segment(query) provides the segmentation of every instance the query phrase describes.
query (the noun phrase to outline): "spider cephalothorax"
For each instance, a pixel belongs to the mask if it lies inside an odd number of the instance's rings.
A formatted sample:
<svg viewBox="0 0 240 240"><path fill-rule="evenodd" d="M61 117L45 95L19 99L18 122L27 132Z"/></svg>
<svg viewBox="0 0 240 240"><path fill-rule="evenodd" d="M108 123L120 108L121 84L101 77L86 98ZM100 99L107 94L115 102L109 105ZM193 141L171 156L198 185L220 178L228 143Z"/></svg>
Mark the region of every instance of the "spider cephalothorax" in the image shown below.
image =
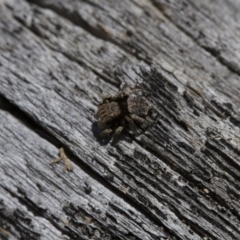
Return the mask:
<svg viewBox="0 0 240 240"><path fill-rule="evenodd" d="M99 104L98 109L95 117L99 120L98 123L99 128L104 130L100 134L100 136L104 136L108 135L113 134L113 142L117 141L118 137L123 129L130 131L134 134L139 134L141 130L145 127L144 126L148 125L148 121L145 119L149 111L152 107L145 97L146 93L141 87L130 88L126 83L123 88L114 96L107 95L109 96L104 97L103 101Z"/></svg>

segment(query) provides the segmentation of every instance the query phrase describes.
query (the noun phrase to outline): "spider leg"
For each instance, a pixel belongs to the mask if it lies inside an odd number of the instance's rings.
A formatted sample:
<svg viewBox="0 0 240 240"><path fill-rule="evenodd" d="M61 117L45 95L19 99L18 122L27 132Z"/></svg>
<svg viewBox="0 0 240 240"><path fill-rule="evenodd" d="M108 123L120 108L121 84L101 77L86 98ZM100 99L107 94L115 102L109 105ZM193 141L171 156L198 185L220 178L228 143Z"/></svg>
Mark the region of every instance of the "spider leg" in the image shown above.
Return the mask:
<svg viewBox="0 0 240 240"><path fill-rule="evenodd" d="M129 87L127 83L125 83L121 89L116 95L112 96L109 94L103 96L103 99L101 103L100 104L100 105L110 101L113 101L124 98L125 97L127 93L126 94L126 89Z"/></svg>
<svg viewBox="0 0 240 240"><path fill-rule="evenodd" d="M142 95L146 97L152 94L150 92L145 89L147 88L143 85L143 81L141 84L137 79L136 85L135 83L135 88L133 89L133 93L140 92L142 92Z"/></svg>
<svg viewBox="0 0 240 240"><path fill-rule="evenodd" d="M129 124L130 129L132 130L134 135L138 135L139 133L135 124L132 118L128 116L125 117L126 120Z"/></svg>
<svg viewBox="0 0 240 240"><path fill-rule="evenodd" d="M129 95L133 93L133 94L136 93L140 92L143 94L141 95L147 96L151 94L145 90L140 86L137 86L137 87L133 89L126 83L124 83L123 87L121 89L116 95L112 96L108 94L104 96L102 101L100 105L110 101L114 101L122 99Z"/></svg>
<svg viewBox="0 0 240 240"><path fill-rule="evenodd" d="M144 125L147 121L143 118L135 114L130 114L131 118L136 122L142 125L143 123Z"/></svg>
<svg viewBox="0 0 240 240"><path fill-rule="evenodd" d="M114 133L113 137L113 141L111 142L116 143L117 142L119 137L121 133L124 128L123 126L119 126Z"/></svg>
<svg viewBox="0 0 240 240"><path fill-rule="evenodd" d="M101 103L101 104L105 103L112 99L112 96L108 94L104 96L103 95L103 99Z"/></svg>
<svg viewBox="0 0 240 240"><path fill-rule="evenodd" d="M106 128L106 124L100 121L99 120L98 125L99 129L101 129Z"/></svg>
<svg viewBox="0 0 240 240"><path fill-rule="evenodd" d="M100 133L99 136L99 137L103 137L108 136L112 133L112 129L106 129Z"/></svg>
<svg viewBox="0 0 240 240"><path fill-rule="evenodd" d="M115 96L112 97L113 102L114 100L118 100L122 99L127 96L127 93L124 91L123 90L119 91Z"/></svg>
<svg viewBox="0 0 240 240"><path fill-rule="evenodd" d="M110 95L106 95L103 99L102 103L105 103L109 101L113 101L120 100L124 98L133 93L143 92L142 93L143 95L147 95L147 91L146 91L139 86L139 87L132 89L126 82L121 89L116 95L112 96Z"/></svg>
<svg viewBox="0 0 240 240"><path fill-rule="evenodd" d="M144 130L145 130L150 126L150 122L139 116L135 114L132 114L130 115L132 119L136 122L140 124L140 127Z"/></svg>
<svg viewBox="0 0 240 240"><path fill-rule="evenodd" d="M122 99L127 96L128 96L131 91L132 90L131 89L127 83L124 83L123 87L121 89L116 95L111 98L112 101L113 99L113 101ZM126 90L129 88L130 90Z"/></svg>
<svg viewBox="0 0 240 240"><path fill-rule="evenodd" d="M125 82L121 89L122 91L129 87L128 83Z"/></svg>
<svg viewBox="0 0 240 240"><path fill-rule="evenodd" d="M134 93L139 92L144 90L139 86L136 86L132 89L131 89L130 93Z"/></svg>

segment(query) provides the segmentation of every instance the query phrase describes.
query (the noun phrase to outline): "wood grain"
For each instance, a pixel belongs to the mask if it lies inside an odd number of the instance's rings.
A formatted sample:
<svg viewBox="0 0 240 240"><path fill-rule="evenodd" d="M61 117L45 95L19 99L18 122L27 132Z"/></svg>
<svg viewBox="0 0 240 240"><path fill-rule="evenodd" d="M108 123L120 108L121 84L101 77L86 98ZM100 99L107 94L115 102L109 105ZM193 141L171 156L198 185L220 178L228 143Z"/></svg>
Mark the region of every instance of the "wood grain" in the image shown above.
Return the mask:
<svg viewBox="0 0 240 240"><path fill-rule="evenodd" d="M239 198L240 162L239 71L233 66L237 61L237 54L230 55L238 44L233 38L228 42L228 51L221 50L217 56L210 48L216 40L211 34L224 34L220 41L225 42L224 27L226 23L236 28L230 16L234 8L225 2L207 4L200 6L188 0L190 8L182 8L183 2L173 5L163 1L74 1L54 1L46 0L22 1L13 0L0 2L0 63L1 128L0 135L1 146L0 203L0 227L10 234L4 238L21 239L121 239L240 239L240 210ZM152 94L149 98L153 105L156 116L155 122L146 133L137 138L126 132L117 144L113 145L105 139L100 139L94 114L103 95L116 93L122 82L128 82L131 86L139 82ZM186 22L192 12L204 16L211 10L212 15L219 8L229 16L214 29L211 24L221 21L219 13L201 23L188 26ZM52 158L57 157L57 150L63 146L67 155L74 165L73 173L61 173L62 165L48 165ZM194 36L202 29L213 32L206 35L204 41L196 40ZM228 29L225 34L233 34ZM217 49L218 44L211 48Z"/></svg>

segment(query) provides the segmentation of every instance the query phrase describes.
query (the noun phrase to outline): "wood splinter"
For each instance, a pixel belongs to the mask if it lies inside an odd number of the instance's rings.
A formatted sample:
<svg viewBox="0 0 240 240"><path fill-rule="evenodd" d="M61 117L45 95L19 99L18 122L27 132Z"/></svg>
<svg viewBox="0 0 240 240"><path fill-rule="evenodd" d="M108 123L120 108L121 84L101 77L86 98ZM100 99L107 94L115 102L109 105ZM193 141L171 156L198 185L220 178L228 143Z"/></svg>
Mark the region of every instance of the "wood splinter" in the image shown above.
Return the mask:
<svg viewBox="0 0 240 240"><path fill-rule="evenodd" d="M59 151L59 157L55 159L53 159L50 163L51 165L59 162L62 160L64 161L64 165L63 172L65 173L67 171L71 171L73 170L73 166L71 162L67 157L65 153L63 148L60 148Z"/></svg>

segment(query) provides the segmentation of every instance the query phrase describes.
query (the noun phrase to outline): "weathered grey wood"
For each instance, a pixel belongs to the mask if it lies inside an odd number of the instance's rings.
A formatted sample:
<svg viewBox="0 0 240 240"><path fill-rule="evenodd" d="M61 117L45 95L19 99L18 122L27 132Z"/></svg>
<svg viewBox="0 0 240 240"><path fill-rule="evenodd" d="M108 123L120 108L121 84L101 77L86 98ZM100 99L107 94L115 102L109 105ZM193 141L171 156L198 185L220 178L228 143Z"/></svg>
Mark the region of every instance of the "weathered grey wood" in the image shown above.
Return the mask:
<svg viewBox="0 0 240 240"><path fill-rule="evenodd" d="M202 48L191 35L189 36L188 31L182 31L178 24L183 24L180 18L176 19L176 25L166 18L163 11L159 11L149 0L144 0L128 1L130 0L116 1L105 0L99 1L91 1L67 0L63 2L47 0L28 0L42 6L53 10L62 16L72 21L75 25L80 26L98 37L112 42L138 58L147 62L158 63L163 69L174 74L180 83L185 86L187 82L193 82L199 85L204 91L209 88L208 94L212 93L215 96L221 97L221 101L233 101L238 107L240 102L237 93L236 88L239 92L239 76L234 73L238 72L235 62L239 63L237 58L233 59L236 54L232 55L229 53L224 57L225 54L223 50L219 50L223 56L218 58L207 48ZM47 26L42 27L32 21L32 28L37 29L40 35L48 34L57 35L56 27L51 27L53 32L49 33ZM76 45L69 37L66 41L65 51L72 53L70 46ZM237 48L238 40L228 40L229 45L228 49L235 48L230 51L232 52ZM211 32L217 36L220 30L223 36L226 32L225 27L219 29L211 28ZM219 4L218 8L222 8L227 14L229 11L227 4ZM209 37L208 45L212 45L216 43L216 38ZM208 25L200 27L196 26L196 31L208 30ZM231 20L233 30L228 30L231 34L235 33L235 25ZM229 63L223 61L219 61L219 58L224 59L228 58ZM52 37L48 37L47 42L51 42ZM168 11L180 11L173 8ZM233 72L228 70L230 69L237 69ZM209 5L214 7L217 3ZM58 46L57 40L53 42ZM18 7L16 12L21 12ZM76 50L74 56L78 55ZM188 16L189 12L183 15ZM229 92L233 94L229 97ZM212 13L216 12L213 8ZM58 21L53 24L56 26ZM167 4L166 10L169 8ZM221 44L225 44L224 40ZM229 12L229 19L231 17ZM194 5L193 3L188 5Z"/></svg>
<svg viewBox="0 0 240 240"><path fill-rule="evenodd" d="M23 198L21 193L35 205L40 201L45 203L46 212L50 211L54 215L42 214L54 226L52 230L57 236L59 230L68 237L81 236L73 206L68 221L70 227L65 227L55 220L69 212L62 207L64 198L75 206L78 196L84 202L83 182L85 178L99 177L94 182L97 190L104 192L105 197L89 196L90 201L98 201L98 208L109 214L103 202L108 201L111 206L114 201L109 199L108 194L122 202L121 210L126 206L133 208L139 219L132 220L132 226L137 224L138 228L130 227L128 234L125 230L119 232L110 226L123 227L131 223L129 214L122 223L121 213L112 213L117 220L108 225L93 211L89 213L100 225L100 232L104 233L104 226L109 226L112 231L108 237L123 239L152 239L169 237L171 239L240 239L239 222L240 215L239 190L240 169L239 150L239 75L232 68L217 59L170 21L148 1L101 1L101 6L98 2L84 1L35 1L39 6L24 1L20 4L13 0L1 4L0 35L5 37L0 38L0 79L1 83L0 94L26 114L47 133L41 135L49 138L53 136L72 154L70 159L75 162L74 174L59 175L51 179L52 169L48 164L47 154L52 159L53 146L32 133L33 129L24 130L40 139L29 141L30 146L27 158L24 154L26 144L20 148L20 158L27 166L24 170L13 152L13 159L2 163L15 163L16 170L24 176L20 179L18 174L11 183L17 188L21 188L20 193L10 189L2 181L0 186L16 195L17 200ZM116 92L119 81L126 81L133 85L138 79L152 94L151 98L158 116L156 124L143 135L137 138L127 135L115 146L105 143L97 138L98 130L93 116L102 94ZM51 207L42 196L37 195L39 190L25 184L23 191L19 184L30 179L34 182L38 181L38 175L28 176L28 164L42 164L39 173L45 186L57 189L59 197L56 206ZM88 166L92 171L85 173L81 170L81 165ZM31 162L27 160L32 153L36 158ZM4 143L4 133L12 132L8 129L0 135ZM150 59L154 63L152 67L147 66ZM146 63L137 64L139 59L143 59ZM231 84L226 84L226 75ZM86 211L86 206L81 206L82 211ZM160 227L158 233L154 223ZM34 211L34 207L30 206L29 211ZM98 237L95 231L92 236ZM3 172L2 176L10 175Z"/></svg>
<svg viewBox="0 0 240 240"><path fill-rule="evenodd" d="M44 217L36 211L33 212L33 209L30 202L26 205L21 202L21 199L28 203L29 199L24 199L24 197L20 197L20 195L11 183L15 180L15 186L18 182L18 189L20 186L21 180L26 180L26 177L20 178L14 174L18 174L15 172L16 166L14 164L10 167L11 163L1 170L1 181L4 181L1 183L0 194L1 198L0 207L1 211L0 216L1 221L0 238L3 239L53 239L60 239L64 237L68 239L66 235L63 235L61 231L56 228ZM6 154L1 154L1 157L6 157ZM11 172L13 174L10 176L5 176ZM32 177L31 181L37 180ZM20 174L23 174L23 171L20 171ZM6 167L10 168L5 171ZM12 180L11 176L15 176ZM13 188L12 192L9 188ZM9 157L4 159L9 160ZM38 208L38 206L35 207Z"/></svg>
<svg viewBox="0 0 240 240"><path fill-rule="evenodd" d="M159 227L145 217L128 204L86 173L81 167L75 165L74 172L67 174L61 174L61 166L50 167L49 160L57 155L57 149L47 141L36 134L10 115L0 110L0 144L2 147L0 151L1 166L0 171L0 180L1 212L0 216L8 223L9 236L15 236L16 238L33 239L60 239L60 237L67 239L73 238L78 239L90 239L95 236L99 239L151 239L155 238L166 237ZM85 188L91 188L90 192ZM60 236L62 232L66 236Z"/></svg>
<svg viewBox="0 0 240 240"><path fill-rule="evenodd" d="M239 62L240 58L238 53L240 49L239 43L240 31L239 25L240 17L239 1L233 0L220 0L210 1L206 0L202 1L178 1L152 0L153 4L161 10L165 16L167 16L177 26L189 36L198 44L213 55L219 61L226 66L232 71L240 74L240 69Z"/></svg>

